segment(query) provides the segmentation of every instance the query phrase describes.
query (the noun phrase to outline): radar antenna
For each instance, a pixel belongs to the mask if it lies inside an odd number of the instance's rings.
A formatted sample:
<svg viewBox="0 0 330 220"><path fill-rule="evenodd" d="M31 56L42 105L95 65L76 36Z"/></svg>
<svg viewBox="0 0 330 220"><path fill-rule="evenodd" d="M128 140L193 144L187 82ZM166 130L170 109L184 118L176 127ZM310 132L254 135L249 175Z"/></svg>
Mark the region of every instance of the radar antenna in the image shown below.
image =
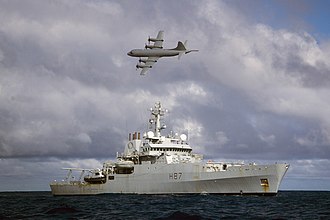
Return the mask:
<svg viewBox="0 0 330 220"><path fill-rule="evenodd" d="M150 125L151 127L154 126L154 129L155 137L160 137L161 135L161 130L166 128L166 126L165 124L161 125L161 117L164 116L167 111L167 109L163 109L160 102L156 102L154 108L152 108L150 109L151 113L151 117L149 120Z"/></svg>

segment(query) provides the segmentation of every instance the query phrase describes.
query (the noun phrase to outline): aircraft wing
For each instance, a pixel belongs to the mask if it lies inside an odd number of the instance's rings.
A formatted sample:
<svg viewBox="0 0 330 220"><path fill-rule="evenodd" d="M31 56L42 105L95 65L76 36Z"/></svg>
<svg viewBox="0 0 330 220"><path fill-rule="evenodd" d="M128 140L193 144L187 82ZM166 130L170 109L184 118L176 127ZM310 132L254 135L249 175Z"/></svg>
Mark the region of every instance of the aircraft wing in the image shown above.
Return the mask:
<svg viewBox="0 0 330 220"><path fill-rule="evenodd" d="M160 58L158 57L148 57L148 58L145 62L144 67L143 65L142 70L140 74L141 75L145 75L150 68L152 68L153 64Z"/></svg>
<svg viewBox="0 0 330 220"><path fill-rule="evenodd" d="M161 48L163 47L164 33L164 31L159 31L155 42L154 45L155 46Z"/></svg>

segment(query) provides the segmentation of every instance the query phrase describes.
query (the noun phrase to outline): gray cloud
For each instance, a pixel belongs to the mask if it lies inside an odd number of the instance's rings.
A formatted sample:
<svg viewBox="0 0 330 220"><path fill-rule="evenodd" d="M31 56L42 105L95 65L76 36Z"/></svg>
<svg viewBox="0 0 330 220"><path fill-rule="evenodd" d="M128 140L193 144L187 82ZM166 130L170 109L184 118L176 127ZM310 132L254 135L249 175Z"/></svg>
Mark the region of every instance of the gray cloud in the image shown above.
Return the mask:
<svg viewBox="0 0 330 220"><path fill-rule="evenodd" d="M266 24L257 23L246 12L242 14L236 3L225 1L206 1L202 3L189 1L157 1L133 2L97 1L31 1L27 2L5 1L0 4L0 156L4 174L10 166L14 167L12 175L30 171L34 163L46 167L54 167L48 175L57 175L61 166L76 166L80 167L99 166L102 160L115 157L116 152L121 152L129 131L144 131L149 109L159 99L171 112L166 120L168 127L179 132L186 132L194 149L208 158L217 159L287 161L296 165L289 174L295 178L303 176L304 162L311 164L329 164L330 129L329 78L329 47L326 42L320 44L307 32L296 32L289 29L276 29ZM153 36L161 29L165 30L165 47L175 47L178 40L188 39L189 47L199 49L199 53L186 55L179 61L174 58L164 58L144 77L140 77L134 66L138 61L125 55L130 49L143 47L148 35Z"/></svg>

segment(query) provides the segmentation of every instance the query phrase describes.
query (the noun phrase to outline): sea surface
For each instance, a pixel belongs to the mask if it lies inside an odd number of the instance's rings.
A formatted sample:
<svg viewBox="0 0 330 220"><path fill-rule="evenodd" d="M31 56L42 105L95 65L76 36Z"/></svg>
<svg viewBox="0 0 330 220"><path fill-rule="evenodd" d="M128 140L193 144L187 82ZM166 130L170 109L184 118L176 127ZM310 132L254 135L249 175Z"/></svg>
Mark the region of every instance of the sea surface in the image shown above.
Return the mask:
<svg viewBox="0 0 330 220"><path fill-rule="evenodd" d="M302 191L280 191L277 196L272 197L254 196L235 196L213 195L127 195L119 194L113 195L109 194L94 196L60 196L56 197L52 196L50 192L4 192L0 193L0 219L126 219L217 219L330 219L330 192Z"/></svg>

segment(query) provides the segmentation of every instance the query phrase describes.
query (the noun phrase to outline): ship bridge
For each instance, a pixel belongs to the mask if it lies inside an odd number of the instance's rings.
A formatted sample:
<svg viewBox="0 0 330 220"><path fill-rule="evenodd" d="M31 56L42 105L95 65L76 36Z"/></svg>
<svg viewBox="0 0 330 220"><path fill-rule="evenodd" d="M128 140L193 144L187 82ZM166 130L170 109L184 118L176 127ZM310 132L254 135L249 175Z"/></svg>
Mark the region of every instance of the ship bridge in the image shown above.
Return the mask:
<svg viewBox="0 0 330 220"><path fill-rule="evenodd" d="M160 102L156 102L155 107L150 109L151 115L148 121L148 125L149 131L144 132L142 136L140 132L129 133L128 142L125 148L124 154L119 156L120 158L124 158L141 163L141 161L151 161L152 163L159 162L171 163L174 161L191 161L191 158L197 158L197 156L192 153L192 149L188 143L186 134L179 134L172 131L166 136L161 134L162 130L166 129L166 126L163 122L162 118L168 111L162 108Z"/></svg>
<svg viewBox="0 0 330 220"><path fill-rule="evenodd" d="M173 132L166 137L164 136L155 137L153 132L149 130L149 132L144 134L144 141L141 148L141 153L145 155L158 155L162 153L169 155L176 154L189 155L192 151L192 149L189 145L187 141L187 137L185 134L181 134L180 137L177 133L173 135Z"/></svg>

